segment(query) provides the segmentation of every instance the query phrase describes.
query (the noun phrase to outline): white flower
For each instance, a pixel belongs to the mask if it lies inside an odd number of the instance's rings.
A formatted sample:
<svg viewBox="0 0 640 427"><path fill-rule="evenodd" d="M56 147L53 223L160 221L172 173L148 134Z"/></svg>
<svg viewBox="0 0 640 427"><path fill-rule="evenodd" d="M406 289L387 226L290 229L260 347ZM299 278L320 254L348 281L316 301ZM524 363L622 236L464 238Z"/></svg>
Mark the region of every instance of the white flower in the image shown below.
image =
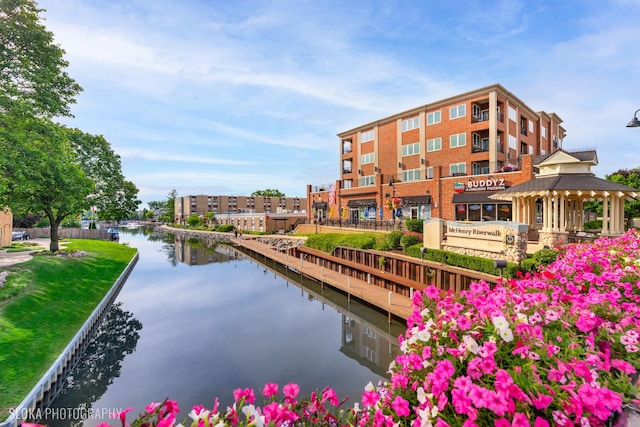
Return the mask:
<svg viewBox="0 0 640 427"><path fill-rule="evenodd" d="M509 342L513 341L513 334L511 330L507 327L508 328L500 329L499 333L501 337L505 342Z"/></svg>
<svg viewBox="0 0 640 427"><path fill-rule="evenodd" d="M502 316L497 316L492 318L492 322L495 328L499 330L510 327L506 319Z"/></svg>
<svg viewBox="0 0 640 427"><path fill-rule="evenodd" d="M421 405L425 403L427 400L426 394L424 389L422 386L418 387L418 388L416 392L418 401Z"/></svg>
<svg viewBox="0 0 640 427"><path fill-rule="evenodd" d="M429 316L430 310L428 308L424 308L420 313L422 317L427 317Z"/></svg>
<svg viewBox="0 0 640 427"><path fill-rule="evenodd" d="M428 342L431 338L431 334L429 330L425 328L418 333L418 339L424 342Z"/></svg>
<svg viewBox="0 0 640 427"><path fill-rule="evenodd" d="M427 407L423 409L418 409L418 417L421 421L420 426L423 427L432 427L433 425L431 421L430 411Z"/></svg>
<svg viewBox="0 0 640 427"><path fill-rule="evenodd" d="M375 391L375 387L370 380L366 386L365 386L364 390L367 391Z"/></svg>
<svg viewBox="0 0 640 427"><path fill-rule="evenodd" d="M523 313L517 313L517 318L520 323L528 324L528 320L527 316Z"/></svg>
<svg viewBox="0 0 640 427"><path fill-rule="evenodd" d="M464 335L462 338L464 343L469 351L474 354L478 354L479 351L479 347L477 343L472 337L468 335Z"/></svg>

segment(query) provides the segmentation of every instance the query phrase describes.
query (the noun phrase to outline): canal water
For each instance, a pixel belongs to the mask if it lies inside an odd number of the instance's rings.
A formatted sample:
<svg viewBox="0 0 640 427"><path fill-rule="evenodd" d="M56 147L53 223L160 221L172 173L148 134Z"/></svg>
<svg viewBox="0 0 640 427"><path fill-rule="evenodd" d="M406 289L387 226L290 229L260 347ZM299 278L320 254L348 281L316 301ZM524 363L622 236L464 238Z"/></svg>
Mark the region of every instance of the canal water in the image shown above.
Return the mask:
<svg viewBox="0 0 640 427"><path fill-rule="evenodd" d="M256 404L262 405L260 391L266 382L277 382L281 387L290 382L299 384L303 396L327 386L333 387L340 398L349 397L348 406L361 400L362 391L368 382L376 383L386 378L389 364L398 351L397 337L405 331L405 323L396 321L388 322L386 315L299 275L257 255L251 256L224 244L209 246L198 240L183 241L170 234L156 232L151 229L120 230L120 242L139 249L139 260L96 336L41 421L51 426L95 426L106 421L116 426L120 421L107 419L108 413L130 407L129 421L150 403L170 398L179 401L181 421L196 403L211 407L216 396L225 407L233 402L233 390L237 388L253 388L258 398Z"/></svg>

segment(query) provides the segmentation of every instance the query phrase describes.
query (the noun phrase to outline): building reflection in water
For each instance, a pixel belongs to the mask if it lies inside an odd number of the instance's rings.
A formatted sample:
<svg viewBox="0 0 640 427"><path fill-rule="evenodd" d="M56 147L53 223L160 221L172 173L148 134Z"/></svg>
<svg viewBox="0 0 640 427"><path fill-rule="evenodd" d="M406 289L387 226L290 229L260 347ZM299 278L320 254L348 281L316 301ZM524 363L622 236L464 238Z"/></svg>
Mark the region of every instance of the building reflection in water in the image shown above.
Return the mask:
<svg viewBox="0 0 640 427"><path fill-rule="evenodd" d="M190 265L204 265L212 263L233 261L237 259L237 251L232 247L227 245L219 244L214 240L209 241L193 238L187 238L175 236L175 258L180 262Z"/></svg>
<svg viewBox="0 0 640 427"><path fill-rule="evenodd" d="M303 296L306 292L307 299L331 306L342 315L342 332L340 352L382 377L388 378L389 365L399 353L398 336L404 332L406 326L398 322L390 325L387 321L387 316L383 314L371 318L373 311L364 309L358 304L352 304L350 298L335 290L330 289L308 279L301 280L297 277L292 281L292 272L284 266L265 265L266 260L254 258L255 254L229 245L219 244L214 240L208 241L192 238L187 239L183 237L175 236L175 256L177 260L192 266L220 262L227 262L245 258L255 261L258 266L282 278L300 288ZM358 307L357 312L351 311L353 306Z"/></svg>

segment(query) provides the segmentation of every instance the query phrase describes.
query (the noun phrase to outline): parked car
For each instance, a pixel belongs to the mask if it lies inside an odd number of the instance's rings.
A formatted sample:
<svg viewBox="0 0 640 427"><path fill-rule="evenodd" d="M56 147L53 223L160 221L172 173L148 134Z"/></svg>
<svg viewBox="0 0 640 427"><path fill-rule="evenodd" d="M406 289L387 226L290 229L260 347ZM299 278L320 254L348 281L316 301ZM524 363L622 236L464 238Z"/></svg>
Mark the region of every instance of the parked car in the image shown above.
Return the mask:
<svg viewBox="0 0 640 427"><path fill-rule="evenodd" d="M13 231L12 234L12 239L13 241L18 240L28 240L29 238L29 236L27 232L25 231Z"/></svg>

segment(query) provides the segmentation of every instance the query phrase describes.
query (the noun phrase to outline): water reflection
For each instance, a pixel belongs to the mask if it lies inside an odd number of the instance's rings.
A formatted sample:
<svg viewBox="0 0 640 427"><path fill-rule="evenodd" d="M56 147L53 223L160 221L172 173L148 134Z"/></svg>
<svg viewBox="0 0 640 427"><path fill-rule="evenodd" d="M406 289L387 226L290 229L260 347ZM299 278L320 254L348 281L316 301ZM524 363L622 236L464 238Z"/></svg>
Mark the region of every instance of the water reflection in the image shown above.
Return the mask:
<svg viewBox="0 0 640 427"><path fill-rule="evenodd" d="M125 356L134 352L139 338L139 332L142 328L142 324L134 318L132 313L123 310L120 303L115 303L108 311L102 324L90 342L83 356L67 378L55 401L48 407L54 409L83 408L89 409L95 401L101 398L115 378L120 377L121 363ZM39 421L51 427L60 426L82 426L85 419L68 419L74 415L85 416L87 411L72 411L66 419L54 418Z"/></svg>
<svg viewBox="0 0 640 427"><path fill-rule="evenodd" d="M178 401L183 410L180 421L194 404L211 405L216 396L223 407L233 403L232 391L238 387L259 390L268 382L300 384L303 396L326 386L334 387L340 397L350 397L349 404L359 400L365 384L386 378L389 363L398 351L396 338L405 331L404 322L388 321L387 315L269 260L226 244L183 240L159 231L139 230L121 230L119 241L140 249L140 258L118 298L130 322L144 323L144 329L107 326L119 341L109 345L120 346L111 358L91 354L108 350L109 344L89 350L70 382L70 390L56 399L54 406L64 408L88 405L94 410L134 407L134 413L140 413L149 402L157 402L169 397ZM90 427L109 420L89 419L79 425Z"/></svg>

